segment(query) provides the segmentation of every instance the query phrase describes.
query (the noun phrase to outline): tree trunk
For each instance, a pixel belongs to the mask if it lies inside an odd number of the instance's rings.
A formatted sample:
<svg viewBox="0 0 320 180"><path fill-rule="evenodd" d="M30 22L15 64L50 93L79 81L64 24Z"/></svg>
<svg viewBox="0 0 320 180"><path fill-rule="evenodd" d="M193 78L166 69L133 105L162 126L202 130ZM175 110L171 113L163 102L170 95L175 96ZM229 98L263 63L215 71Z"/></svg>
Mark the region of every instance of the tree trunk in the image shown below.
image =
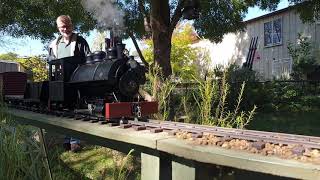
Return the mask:
<svg viewBox="0 0 320 180"><path fill-rule="evenodd" d="M129 36L131 37L132 41L133 42L136 49L141 60L144 64L147 70L149 70L149 65L147 61L145 59L139 47L135 37L134 36L132 32L128 32Z"/></svg>
<svg viewBox="0 0 320 180"><path fill-rule="evenodd" d="M172 73L171 65L170 61L171 47L171 39L172 33L170 30L170 17L169 0L152 0L151 3L151 21L152 35L154 47L154 61L159 64L162 70L164 77L169 77Z"/></svg>
<svg viewBox="0 0 320 180"><path fill-rule="evenodd" d="M154 49L154 60L157 64L158 63L162 70L164 77L167 77L171 75L172 73L170 57L171 51L171 39L167 33L155 32L154 33L153 37Z"/></svg>

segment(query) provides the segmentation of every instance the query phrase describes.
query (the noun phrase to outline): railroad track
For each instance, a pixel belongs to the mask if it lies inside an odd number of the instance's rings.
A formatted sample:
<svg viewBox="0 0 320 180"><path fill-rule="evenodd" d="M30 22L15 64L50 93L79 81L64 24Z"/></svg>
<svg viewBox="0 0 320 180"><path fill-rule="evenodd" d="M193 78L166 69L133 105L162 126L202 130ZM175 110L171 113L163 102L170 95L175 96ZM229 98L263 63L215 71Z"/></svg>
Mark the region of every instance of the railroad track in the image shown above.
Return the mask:
<svg viewBox="0 0 320 180"><path fill-rule="evenodd" d="M252 130L247 130L209 126L190 124L175 122L168 122L162 121L152 120L149 122L143 122L129 121L127 125L121 125L121 127L126 128L131 126L137 130L150 129L151 132L156 132L169 131L170 134L175 135L181 132L190 133L193 138L200 138L204 136L204 134L211 134L218 137L223 137L227 140L234 139L241 139L250 141L255 142L264 143L262 142L269 143L287 145L293 144L302 146L306 148L320 149L320 137L309 136L288 134L283 133L271 132L258 131Z"/></svg>
<svg viewBox="0 0 320 180"><path fill-rule="evenodd" d="M66 111L52 111L40 110L33 107L15 106L15 108L32 111L40 113L58 116L96 123L107 124L110 126L117 126L124 129L133 129L137 131L148 130L152 133L166 132L170 135L187 140L191 143L202 145L211 145L220 146L224 148L250 151L254 153L260 153L264 155L277 155L285 158L289 158L315 163L320 165L320 137L290 134L274 132L270 132L219 127L174 122L154 120L149 120L146 122L132 120L112 121L108 122L102 117L85 114Z"/></svg>
<svg viewBox="0 0 320 180"><path fill-rule="evenodd" d="M284 133L237 129L231 128L226 128L210 126L164 121L151 120L148 122L129 121L128 124L121 124L120 128L133 128L136 130L149 130L153 133L166 132L178 138L188 140L190 143L200 145L209 145L218 146L229 149L242 150L254 153L258 153L267 156L273 156L271 155L279 156L286 159L293 159L320 165L320 137L289 134Z"/></svg>

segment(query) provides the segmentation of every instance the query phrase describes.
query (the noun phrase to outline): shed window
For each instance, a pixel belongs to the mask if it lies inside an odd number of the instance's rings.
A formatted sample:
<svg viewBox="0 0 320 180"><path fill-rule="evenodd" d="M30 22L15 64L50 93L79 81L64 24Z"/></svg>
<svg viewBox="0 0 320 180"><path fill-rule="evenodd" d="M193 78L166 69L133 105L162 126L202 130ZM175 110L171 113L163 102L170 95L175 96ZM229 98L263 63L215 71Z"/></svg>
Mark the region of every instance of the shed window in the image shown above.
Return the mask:
<svg viewBox="0 0 320 180"><path fill-rule="evenodd" d="M277 45L282 43L282 22L280 18L278 19L264 23L264 45L267 46Z"/></svg>

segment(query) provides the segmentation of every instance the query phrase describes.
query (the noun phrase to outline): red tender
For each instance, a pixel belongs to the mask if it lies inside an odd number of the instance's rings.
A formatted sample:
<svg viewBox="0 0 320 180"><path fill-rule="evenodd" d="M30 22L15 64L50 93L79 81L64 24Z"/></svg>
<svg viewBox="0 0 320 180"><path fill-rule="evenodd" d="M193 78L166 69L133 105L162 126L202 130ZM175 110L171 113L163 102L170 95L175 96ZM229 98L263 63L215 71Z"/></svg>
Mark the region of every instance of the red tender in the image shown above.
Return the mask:
<svg viewBox="0 0 320 180"><path fill-rule="evenodd" d="M141 102L126 102L110 103L106 103L105 106L105 115L106 119L116 118L127 117L132 117L136 116L135 108L139 106L140 108L141 117L142 117L153 114L158 112L158 102L154 101L149 102L145 101Z"/></svg>
<svg viewBox="0 0 320 180"><path fill-rule="evenodd" d="M22 72L3 72L5 73L0 73L0 93L2 93L3 97L10 97L23 98L24 96L25 91L27 82L27 74Z"/></svg>

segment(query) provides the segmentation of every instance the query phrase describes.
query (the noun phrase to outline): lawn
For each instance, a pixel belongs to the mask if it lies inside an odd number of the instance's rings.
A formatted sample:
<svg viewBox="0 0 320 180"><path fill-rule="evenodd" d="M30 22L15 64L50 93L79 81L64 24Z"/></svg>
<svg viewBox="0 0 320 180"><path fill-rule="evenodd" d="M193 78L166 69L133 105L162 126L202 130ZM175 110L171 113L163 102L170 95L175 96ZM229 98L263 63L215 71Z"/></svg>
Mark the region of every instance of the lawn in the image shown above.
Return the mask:
<svg viewBox="0 0 320 180"><path fill-rule="evenodd" d="M279 113L257 113L254 118L250 123L247 129L251 129L265 131L281 132L285 133L298 134L316 136L320 136L320 111L314 111L312 112L301 112Z"/></svg>
<svg viewBox="0 0 320 180"><path fill-rule="evenodd" d="M60 155L60 159L69 167L74 171L77 172L86 178L91 179L109 180L110 179L119 180L136 179L140 179L140 161L132 156L128 155L106 148L98 146L91 145L87 145L83 150L77 153L69 152L64 152Z"/></svg>

